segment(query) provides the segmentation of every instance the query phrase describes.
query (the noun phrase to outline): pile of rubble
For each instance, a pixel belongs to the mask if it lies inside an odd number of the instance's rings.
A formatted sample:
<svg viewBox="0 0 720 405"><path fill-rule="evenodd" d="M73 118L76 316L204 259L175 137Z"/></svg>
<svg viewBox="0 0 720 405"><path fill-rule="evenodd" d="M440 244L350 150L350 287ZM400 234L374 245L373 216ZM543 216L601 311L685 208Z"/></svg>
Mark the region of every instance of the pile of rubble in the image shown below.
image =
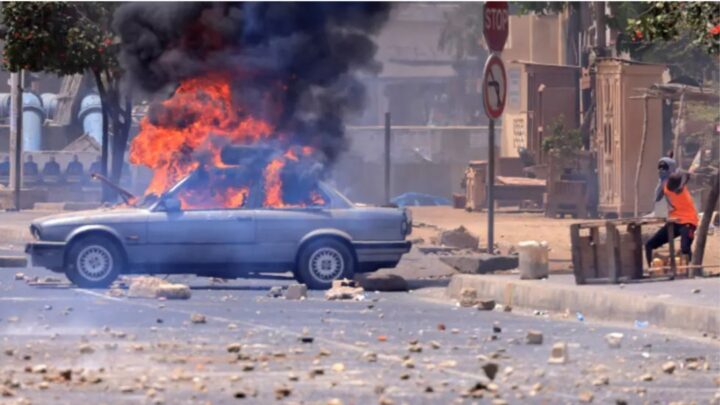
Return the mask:
<svg viewBox="0 0 720 405"><path fill-rule="evenodd" d="M165 280L156 277L143 276L134 278L130 281L127 293L127 297L132 298L149 298L172 299L189 299L191 296L191 291L188 285L171 283ZM116 296L121 295L122 290L114 286L108 293L112 296Z"/></svg>

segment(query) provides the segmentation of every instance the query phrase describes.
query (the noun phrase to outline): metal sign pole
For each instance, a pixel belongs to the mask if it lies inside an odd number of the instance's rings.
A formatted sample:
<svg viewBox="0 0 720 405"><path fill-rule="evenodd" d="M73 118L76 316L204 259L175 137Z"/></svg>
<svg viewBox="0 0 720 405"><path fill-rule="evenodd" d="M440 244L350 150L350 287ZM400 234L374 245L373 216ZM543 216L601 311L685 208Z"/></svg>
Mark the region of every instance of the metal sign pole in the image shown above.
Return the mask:
<svg viewBox="0 0 720 405"><path fill-rule="evenodd" d="M384 171L385 203L388 204L390 203L391 195L390 184L391 158L390 154L391 144L391 119L390 112L385 112L385 127L384 150Z"/></svg>
<svg viewBox="0 0 720 405"><path fill-rule="evenodd" d="M14 210L19 211L21 207L20 196L22 184L22 123L22 96L21 79L22 71L15 73L11 73L10 85L11 89L10 118L10 138L9 149L11 162L10 171L10 187L13 191Z"/></svg>
<svg viewBox="0 0 720 405"><path fill-rule="evenodd" d="M487 224L487 241L488 245L486 253L493 254L494 250L494 194L495 172L495 145L494 128L495 120L490 118L489 123L488 146L487 186L487 205L488 209Z"/></svg>

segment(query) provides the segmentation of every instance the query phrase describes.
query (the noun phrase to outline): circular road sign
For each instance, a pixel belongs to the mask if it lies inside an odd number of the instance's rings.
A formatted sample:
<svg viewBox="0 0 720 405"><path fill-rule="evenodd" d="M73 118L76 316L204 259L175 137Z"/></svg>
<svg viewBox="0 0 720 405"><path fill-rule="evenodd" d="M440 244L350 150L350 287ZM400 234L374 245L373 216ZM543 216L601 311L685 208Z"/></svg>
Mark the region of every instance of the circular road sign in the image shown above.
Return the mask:
<svg viewBox="0 0 720 405"><path fill-rule="evenodd" d="M496 55L491 55L486 62L483 75L483 83L482 87L483 99L483 106L489 119L496 119L500 117L504 110L506 99L507 80L504 66L501 58Z"/></svg>
<svg viewBox="0 0 720 405"><path fill-rule="evenodd" d="M495 52L502 52L508 36L509 15L507 2L497 2L491 1L484 4L483 11L483 31L485 40L489 49Z"/></svg>

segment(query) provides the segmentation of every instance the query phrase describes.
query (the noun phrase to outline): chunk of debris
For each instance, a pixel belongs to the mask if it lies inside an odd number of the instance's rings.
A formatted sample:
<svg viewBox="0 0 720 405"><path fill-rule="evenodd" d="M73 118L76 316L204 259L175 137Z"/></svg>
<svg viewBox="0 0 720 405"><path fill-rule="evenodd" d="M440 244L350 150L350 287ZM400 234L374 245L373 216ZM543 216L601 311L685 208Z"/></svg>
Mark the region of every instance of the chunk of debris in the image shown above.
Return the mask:
<svg viewBox="0 0 720 405"><path fill-rule="evenodd" d="M494 309L496 304L494 300L490 299L483 299L478 301L478 309L481 310L485 310L489 311Z"/></svg>
<svg viewBox="0 0 720 405"><path fill-rule="evenodd" d="M314 338L311 336L302 336L297 339L302 343L304 343L309 344L314 342Z"/></svg>
<svg viewBox="0 0 720 405"><path fill-rule="evenodd" d="M584 391L579 394L578 398L580 402L585 403L590 403L593 401L594 397L593 393L589 391Z"/></svg>
<svg viewBox="0 0 720 405"><path fill-rule="evenodd" d="M529 344L538 344L536 345L542 344L543 340L543 336L542 332L534 330L531 330L527 332L526 339L526 343Z"/></svg>
<svg viewBox="0 0 720 405"><path fill-rule="evenodd" d="M461 290L459 303L461 307L471 307L477 305L477 291L473 288L464 288Z"/></svg>
<svg viewBox="0 0 720 405"><path fill-rule="evenodd" d="M408 291L408 285L406 280L402 277L394 274L382 273L359 273L355 275L354 280L357 281L358 285L367 291L397 292L400 291Z"/></svg>
<svg viewBox="0 0 720 405"><path fill-rule="evenodd" d="M266 295L267 297L274 298L279 298L283 296L283 288L280 286L272 286Z"/></svg>
<svg viewBox="0 0 720 405"><path fill-rule="evenodd" d="M441 245L464 249L477 249L479 244L479 237L472 234L463 226L458 227L458 228L441 232L439 236L439 241Z"/></svg>
<svg viewBox="0 0 720 405"><path fill-rule="evenodd" d="M494 322L493 325L492 329L493 333L500 333L502 332L502 328L500 326L498 322Z"/></svg>
<svg viewBox="0 0 720 405"><path fill-rule="evenodd" d="M553 344L550 356L547 363L554 364L565 364L569 361L568 350L568 345L564 342L558 342Z"/></svg>
<svg viewBox="0 0 720 405"><path fill-rule="evenodd" d="M206 316L202 314L198 313L193 313L190 319L193 324L204 324L208 321L206 321Z"/></svg>
<svg viewBox="0 0 720 405"><path fill-rule="evenodd" d="M290 387L286 386L278 386L280 387L276 387L274 391L276 400L281 400L285 398L290 396L292 391Z"/></svg>
<svg viewBox="0 0 720 405"><path fill-rule="evenodd" d="M16 274L15 272L15 280L23 280L25 278L25 274L21 272L17 272Z"/></svg>
<svg viewBox="0 0 720 405"><path fill-rule="evenodd" d="M340 280L333 280L331 289L327 290L324 297L328 300L358 300L364 298L364 289L358 285L358 283L353 280L344 279Z"/></svg>
<svg viewBox="0 0 720 405"><path fill-rule="evenodd" d="M616 332L612 333L609 333L605 335L605 339L607 343L609 348L620 348L624 335L624 334Z"/></svg>
<svg viewBox="0 0 720 405"><path fill-rule="evenodd" d="M287 300L297 300L306 299L308 290L306 284L290 284L285 292L284 297Z"/></svg>
<svg viewBox="0 0 720 405"><path fill-rule="evenodd" d="M697 288L693 289L692 288L692 293L695 294L699 294L701 291L701 289Z"/></svg>
<svg viewBox="0 0 720 405"><path fill-rule="evenodd" d="M332 365L331 369L335 372L340 373L345 371L345 365L342 363L336 363Z"/></svg>
<svg viewBox="0 0 720 405"><path fill-rule="evenodd" d="M674 372L676 368L676 363L672 361L668 361L662 365L662 371L665 373L670 374L674 373Z"/></svg>
<svg viewBox="0 0 720 405"><path fill-rule="evenodd" d="M468 274L483 274L492 273L498 271L512 270L517 268L519 261L518 256L510 256L481 253L481 254L462 255L442 256L439 260L461 273Z"/></svg>
<svg viewBox="0 0 720 405"><path fill-rule="evenodd" d="M488 362L482 366L483 371L484 371L486 376L491 380L494 380L495 377L499 368L498 363Z"/></svg>
<svg viewBox="0 0 720 405"><path fill-rule="evenodd" d="M226 348L227 352L232 353L238 353L240 352L242 348L242 344L240 343L230 343Z"/></svg>
<svg viewBox="0 0 720 405"><path fill-rule="evenodd" d="M653 381L654 378L652 374L648 373L646 373L639 377L640 380L643 381L650 382L648 381Z"/></svg>
<svg viewBox="0 0 720 405"><path fill-rule="evenodd" d="M82 345L78 346L78 349L81 354L90 354L94 353L95 350L94 349L91 345L87 344L80 344Z"/></svg>
<svg viewBox="0 0 720 405"><path fill-rule="evenodd" d="M191 290L187 285L170 283L165 280L155 277L141 276L132 279L128 289L127 296L131 298L152 298L175 299L189 299L191 296Z"/></svg>
<svg viewBox="0 0 720 405"><path fill-rule="evenodd" d="M592 385L595 386L609 385L609 377L607 376L601 376L593 380Z"/></svg>

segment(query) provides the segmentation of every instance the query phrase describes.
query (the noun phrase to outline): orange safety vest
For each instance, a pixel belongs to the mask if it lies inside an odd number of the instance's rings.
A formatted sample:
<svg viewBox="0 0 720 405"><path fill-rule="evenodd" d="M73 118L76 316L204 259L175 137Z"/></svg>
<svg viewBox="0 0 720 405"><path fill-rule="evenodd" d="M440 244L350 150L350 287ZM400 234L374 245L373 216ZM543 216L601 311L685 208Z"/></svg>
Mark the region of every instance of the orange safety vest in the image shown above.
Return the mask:
<svg viewBox="0 0 720 405"><path fill-rule="evenodd" d="M690 224L697 227L698 223L698 215L692 198L687 188L685 185L680 193L676 193L668 189L666 183L663 187L664 194L669 204L669 218L673 221L680 224Z"/></svg>

